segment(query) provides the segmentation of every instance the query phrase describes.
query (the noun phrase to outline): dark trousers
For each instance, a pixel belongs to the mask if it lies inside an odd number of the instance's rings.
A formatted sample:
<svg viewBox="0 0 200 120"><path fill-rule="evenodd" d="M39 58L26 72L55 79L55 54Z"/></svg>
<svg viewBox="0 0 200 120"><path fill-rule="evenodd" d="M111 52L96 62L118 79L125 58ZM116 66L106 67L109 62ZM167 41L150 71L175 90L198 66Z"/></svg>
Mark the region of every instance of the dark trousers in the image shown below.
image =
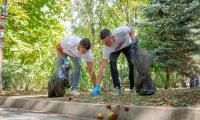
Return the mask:
<svg viewBox="0 0 200 120"><path fill-rule="evenodd" d="M109 58L110 60L110 66L112 78L114 86L115 87L119 87L117 88L121 89L119 77L119 74L117 68L117 60L121 52L125 55L128 62L129 70L129 77L130 85L130 89L133 89L134 85L134 67L133 54L133 50L131 46L128 46L118 51L112 53Z"/></svg>

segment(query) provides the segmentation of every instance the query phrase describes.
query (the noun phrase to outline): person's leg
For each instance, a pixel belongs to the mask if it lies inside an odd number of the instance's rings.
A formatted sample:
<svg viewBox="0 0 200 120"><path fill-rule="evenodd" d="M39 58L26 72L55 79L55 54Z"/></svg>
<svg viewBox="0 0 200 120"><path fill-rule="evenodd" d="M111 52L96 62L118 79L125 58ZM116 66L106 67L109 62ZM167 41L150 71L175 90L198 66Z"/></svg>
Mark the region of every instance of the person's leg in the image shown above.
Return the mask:
<svg viewBox="0 0 200 120"><path fill-rule="evenodd" d="M54 71L54 73L58 74L58 77L62 79L65 79L66 78L65 74L67 73L63 73L65 72L61 69L61 65L65 64L64 63L64 59L62 58L61 57L59 54L57 54L56 59L56 67ZM64 56L66 56L65 61L68 61L69 62L67 58L67 55Z"/></svg>
<svg viewBox="0 0 200 120"><path fill-rule="evenodd" d="M49 80L48 83L48 97L58 97L57 94L54 94L61 91L58 91L58 87L59 88L63 85L57 83L60 83L60 79L58 78L63 78L64 76L64 72L63 74L60 70L60 66L64 63L64 61L58 53L56 56L56 64L54 69L53 74ZM61 92L63 92L62 90Z"/></svg>
<svg viewBox="0 0 200 120"><path fill-rule="evenodd" d="M134 63L133 56L134 58L133 54L134 55L133 51L134 52L132 48L130 47L132 46L129 46L123 49L122 50L122 51L126 57L127 61L128 61L129 71L129 77L130 85L130 89L133 89L134 85Z"/></svg>
<svg viewBox="0 0 200 120"><path fill-rule="evenodd" d="M80 75L81 69L82 59L80 58L72 58L71 56L72 63L73 61L74 68L73 75L72 86L72 90L77 89L78 84L80 80Z"/></svg>
<svg viewBox="0 0 200 120"><path fill-rule="evenodd" d="M63 60L59 54L57 54L56 57L56 69L54 70L59 70L59 68L64 62L64 58Z"/></svg>
<svg viewBox="0 0 200 120"><path fill-rule="evenodd" d="M121 52L122 51L118 51L113 53L112 53L109 58L110 60L110 64L111 74L113 82L114 88L118 87L118 89L121 89L120 83L119 76L117 68L117 60Z"/></svg>

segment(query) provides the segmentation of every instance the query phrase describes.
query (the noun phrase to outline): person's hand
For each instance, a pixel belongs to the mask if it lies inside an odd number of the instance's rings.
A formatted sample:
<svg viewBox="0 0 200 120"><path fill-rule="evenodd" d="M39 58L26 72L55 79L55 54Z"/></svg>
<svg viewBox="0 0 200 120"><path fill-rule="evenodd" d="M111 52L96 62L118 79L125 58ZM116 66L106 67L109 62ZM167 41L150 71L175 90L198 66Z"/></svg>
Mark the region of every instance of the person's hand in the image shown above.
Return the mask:
<svg viewBox="0 0 200 120"><path fill-rule="evenodd" d="M98 84L96 84L93 89L92 96L96 96L100 95L100 85Z"/></svg>
<svg viewBox="0 0 200 120"><path fill-rule="evenodd" d="M64 64L67 65L69 64L69 61L66 55L64 57Z"/></svg>
<svg viewBox="0 0 200 120"><path fill-rule="evenodd" d="M69 61L64 59L64 64L67 65L69 64Z"/></svg>

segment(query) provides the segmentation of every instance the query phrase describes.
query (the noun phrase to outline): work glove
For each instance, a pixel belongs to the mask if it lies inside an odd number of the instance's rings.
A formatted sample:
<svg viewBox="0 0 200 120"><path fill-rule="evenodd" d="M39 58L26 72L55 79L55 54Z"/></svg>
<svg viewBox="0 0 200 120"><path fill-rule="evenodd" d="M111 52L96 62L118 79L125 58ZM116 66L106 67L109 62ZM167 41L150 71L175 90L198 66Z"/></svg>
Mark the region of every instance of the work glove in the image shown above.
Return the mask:
<svg viewBox="0 0 200 120"><path fill-rule="evenodd" d="M69 61L67 55L64 55L64 63L65 65L69 65Z"/></svg>
<svg viewBox="0 0 200 120"><path fill-rule="evenodd" d="M95 84L94 88L93 89L92 96L96 96L100 95L100 85L99 84Z"/></svg>

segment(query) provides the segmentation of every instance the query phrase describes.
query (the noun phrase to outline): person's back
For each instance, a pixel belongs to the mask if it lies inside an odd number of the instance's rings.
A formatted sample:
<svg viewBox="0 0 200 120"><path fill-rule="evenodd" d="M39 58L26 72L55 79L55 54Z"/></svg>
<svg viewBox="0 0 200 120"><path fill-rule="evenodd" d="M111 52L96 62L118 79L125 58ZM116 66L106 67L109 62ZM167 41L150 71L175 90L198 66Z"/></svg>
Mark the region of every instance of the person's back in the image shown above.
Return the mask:
<svg viewBox="0 0 200 120"><path fill-rule="evenodd" d="M136 36L135 35L135 31L130 28L131 27L125 26L121 26L117 28L112 32L108 29L103 29L100 33L100 38L104 45L103 48L103 53L100 67L98 77L97 83L94 88L93 91L92 95L95 96L100 95L100 85L99 85L101 81L107 64L109 59L111 74L112 78L115 91L114 91L113 95L117 96L121 95L121 88L118 71L117 68L117 61L120 54L123 53L125 56L128 63L129 71L129 77L131 93L134 95L136 94L135 91L134 84L133 65L132 54L133 56L132 50L132 46L129 44L131 43L130 40L135 41Z"/></svg>
<svg viewBox="0 0 200 120"><path fill-rule="evenodd" d="M96 80L96 77L94 71L92 60L92 54L90 48L91 48L91 44L89 39L87 38L80 39L79 37L75 36L67 36L69 37L64 37L56 46L57 55L56 58L56 68L54 72L54 74L59 74L59 76L61 79L65 76L63 72L62 74L62 71L58 72L56 71L64 64L70 64L69 59L72 61L73 65L73 75L71 83L72 94L75 95L80 95L80 94L77 90L78 85L80 80L81 69L82 63L82 58L84 57L86 60L86 62L88 69L89 74L93 82L97 81ZM56 87L60 87L58 86L53 86Z"/></svg>

